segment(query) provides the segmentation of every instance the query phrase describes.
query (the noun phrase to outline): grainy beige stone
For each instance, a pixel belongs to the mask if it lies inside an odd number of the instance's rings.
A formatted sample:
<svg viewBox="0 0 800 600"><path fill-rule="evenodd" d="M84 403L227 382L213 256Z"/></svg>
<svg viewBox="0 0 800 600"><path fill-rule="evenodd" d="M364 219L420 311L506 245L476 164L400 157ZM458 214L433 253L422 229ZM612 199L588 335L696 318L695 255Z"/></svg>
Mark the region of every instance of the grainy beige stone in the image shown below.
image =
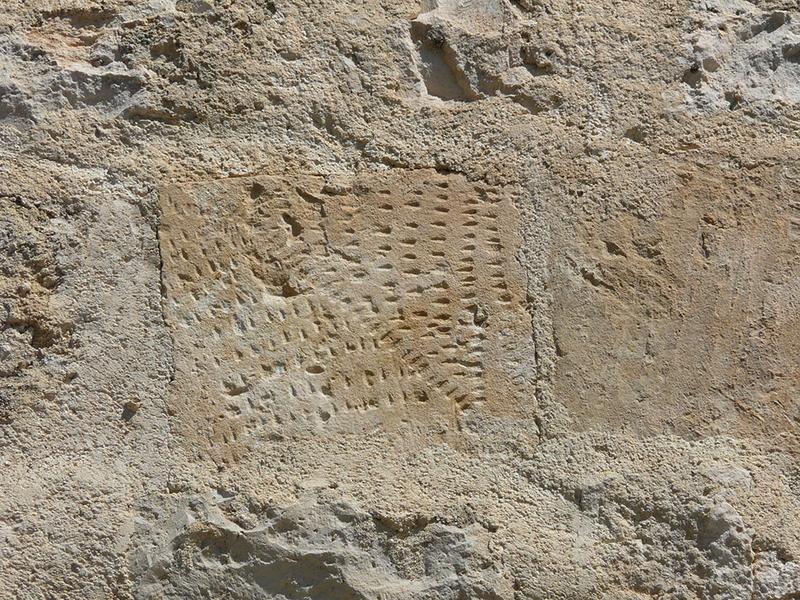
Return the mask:
<svg viewBox="0 0 800 600"><path fill-rule="evenodd" d="M317 436L378 427L414 438L431 434L447 437L458 433L463 410L498 415L535 415L535 398L524 374L532 369L531 320L525 309L524 271L515 258L520 245L519 218L510 190L467 182L464 177L422 170L358 176L332 185L319 176L249 178L172 187L162 192L160 237L167 318L177 352L175 383L168 400L190 439L219 459L255 450L263 441L290 433Z"/></svg>
<svg viewBox="0 0 800 600"><path fill-rule="evenodd" d="M798 463L800 157L800 14L795 0L363 0L4 0L0 14L0 598L491 599L676 599L785 600L800 595L800 467Z"/></svg>

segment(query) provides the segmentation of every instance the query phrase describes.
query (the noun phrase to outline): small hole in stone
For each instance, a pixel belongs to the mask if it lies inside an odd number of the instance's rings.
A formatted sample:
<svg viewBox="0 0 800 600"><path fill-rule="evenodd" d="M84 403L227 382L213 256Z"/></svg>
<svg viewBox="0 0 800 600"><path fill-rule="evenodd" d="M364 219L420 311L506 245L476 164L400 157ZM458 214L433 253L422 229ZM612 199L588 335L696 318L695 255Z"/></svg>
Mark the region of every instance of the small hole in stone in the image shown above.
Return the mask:
<svg viewBox="0 0 800 600"><path fill-rule="evenodd" d="M250 195L251 199L255 199L259 197L265 190L264 186L256 182L257 183L253 183L250 189Z"/></svg>

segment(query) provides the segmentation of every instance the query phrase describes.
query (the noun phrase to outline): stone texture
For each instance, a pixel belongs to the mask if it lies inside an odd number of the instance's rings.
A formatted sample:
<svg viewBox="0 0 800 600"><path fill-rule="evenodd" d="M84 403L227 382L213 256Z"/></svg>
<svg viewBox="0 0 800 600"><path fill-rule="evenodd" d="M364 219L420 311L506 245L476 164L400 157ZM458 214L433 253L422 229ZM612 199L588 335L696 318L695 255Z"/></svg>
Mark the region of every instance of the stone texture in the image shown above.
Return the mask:
<svg viewBox="0 0 800 600"><path fill-rule="evenodd" d="M0 13L0 319L0 598L542 599L546 598L783 600L800 596L800 312L800 120L798 7L787 0L437 0L344 2L320 0L6 0Z"/></svg>
<svg viewBox="0 0 800 600"><path fill-rule="evenodd" d="M237 179L230 181L170 188L162 193L160 235L166 312L176 351L175 383L167 400L185 427L186 439L205 447L224 461L287 433L318 435L377 426L408 435L457 433L463 410L485 411L493 415L535 415L532 388L524 374L532 372L531 321L525 309L524 273L515 257L520 242L518 216L508 191L467 182L463 176L443 176L430 169L327 183L319 177Z"/></svg>

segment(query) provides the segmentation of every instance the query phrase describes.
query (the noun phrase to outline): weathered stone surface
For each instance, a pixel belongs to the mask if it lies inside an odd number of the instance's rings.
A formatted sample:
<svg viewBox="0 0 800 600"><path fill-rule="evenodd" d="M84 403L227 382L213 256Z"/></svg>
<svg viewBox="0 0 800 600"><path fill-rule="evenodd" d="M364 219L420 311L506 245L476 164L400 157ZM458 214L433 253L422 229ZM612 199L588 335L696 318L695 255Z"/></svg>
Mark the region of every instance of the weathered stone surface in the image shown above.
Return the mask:
<svg viewBox="0 0 800 600"><path fill-rule="evenodd" d="M559 356L554 377L555 394L585 427L607 427L644 434L673 433L693 439L722 433L758 439L781 450L798 450L800 335L800 319L793 307L800 295L797 265L800 247L792 205L797 203L798 189L792 183L800 172L793 166L782 164L756 166L743 171L660 160L659 177L650 191L660 199L654 215L644 220L625 209L611 209L601 222L592 216L574 215L551 251L551 271L554 283L554 339Z"/></svg>
<svg viewBox="0 0 800 600"><path fill-rule="evenodd" d="M378 427L410 437L457 434L464 411L511 416L535 415L534 391L525 375L533 370L530 318L525 309L524 272L515 258L520 244L518 215L509 192L491 186L470 184L460 175L443 176L429 170L362 176L332 184L319 177L240 179L172 188L162 192L160 236L167 317L176 349L175 383L167 400L186 429L186 438L208 448L217 459L255 449L266 440L288 434L319 436Z"/></svg>
<svg viewBox="0 0 800 600"><path fill-rule="evenodd" d="M343 2L323 0L6 0L0 13L0 509L0 598L541 599L546 598L783 600L800 596L800 312L800 63L797 3L783 0L594 0L436 0Z"/></svg>

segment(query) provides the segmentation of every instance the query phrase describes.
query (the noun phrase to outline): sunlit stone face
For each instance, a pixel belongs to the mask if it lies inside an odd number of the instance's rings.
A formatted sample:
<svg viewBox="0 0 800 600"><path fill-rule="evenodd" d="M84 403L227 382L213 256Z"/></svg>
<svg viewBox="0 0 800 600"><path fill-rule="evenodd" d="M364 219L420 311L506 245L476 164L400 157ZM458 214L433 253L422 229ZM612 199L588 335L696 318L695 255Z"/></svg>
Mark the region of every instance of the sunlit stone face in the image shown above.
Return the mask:
<svg viewBox="0 0 800 600"><path fill-rule="evenodd" d="M319 177L238 179L168 188L162 195L163 220L160 234L167 314L179 356L170 404L189 435L214 454L249 444L263 436L357 430L375 427L411 433L458 431L460 414L471 409L500 415L534 399L524 376L531 373L530 318L525 309L524 273L517 261L518 216L508 190L469 183L462 177L427 171L404 171L397 174L369 174L331 185Z"/></svg>

